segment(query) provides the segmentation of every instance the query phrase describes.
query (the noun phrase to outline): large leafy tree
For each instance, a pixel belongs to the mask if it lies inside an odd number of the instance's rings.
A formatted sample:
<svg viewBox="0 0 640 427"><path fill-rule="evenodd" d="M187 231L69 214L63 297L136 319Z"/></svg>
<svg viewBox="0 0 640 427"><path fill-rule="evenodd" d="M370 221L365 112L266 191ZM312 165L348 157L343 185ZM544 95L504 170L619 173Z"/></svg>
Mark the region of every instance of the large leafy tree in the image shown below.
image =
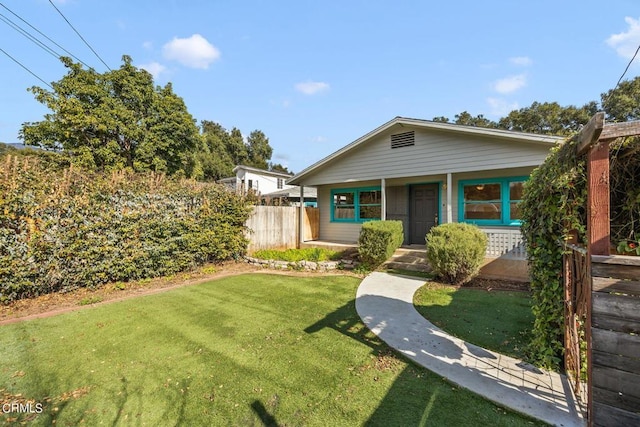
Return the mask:
<svg viewBox="0 0 640 427"><path fill-rule="evenodd" d="M263 132L259 130L252 131L247 139L247 150L249 166L263 169L267 169L273 152L272 148L269 144L269 140Z"/></svg>
<svg viewBox="0 0 640 427"><path fill-rule="evenodd" d="M197 177L206 180L216 180L231 176L234 166L239 165L251 166L267 170L271 165L270 161L273 150L269 144L269 140L263 132L259 130L252 131L246 140L239 129L235 128L228 130L218 123L204 119L201 123L202 137L204 142L196 154L196 161L201 166L202 174Z"/></svg>
<svg viewBox="0 0 640 427"><path fill-rule="evenodd" d="M524 132L528 132L541 134L568 135L577 131L580 127L588 122L592 115L598 111L598 106L596 102L592 101L580 107L571 105L564 107L560 106L557 102L533 102L531 106L512 111L507 116L500 119L498 123L498 127L503 129Z"/></svg>
<svg viewBox="0 0 640 427"><path fill-rule="evenodd" d="M114 169L129 167L139 171L152 170L171 174L180 173L191 175L193 165L193 152L198 145L199 135L195 121L188 111L182 99L174 93L171 84L161 87L154 87L152 75L132 65L130 56L123 56L123 65L118 69L102 73L84 67L68 58L61 59L68 72L60 81L52 83L52 90L35 86L30 89L38 100L52 110L39 122L30 122L23 124L20 136L26 144L51 149L61 149L70 154L77 163L100 169Z"/></svg>
<svg viewBox="0 0 640 427"><path fill-rule="evenodd" d="M615 88L601 95L601 101L603 109L607 115L607 120L618 122L622 122L640 119L640 77L637 77L632 80L627 80L623 81Z"/></svg>

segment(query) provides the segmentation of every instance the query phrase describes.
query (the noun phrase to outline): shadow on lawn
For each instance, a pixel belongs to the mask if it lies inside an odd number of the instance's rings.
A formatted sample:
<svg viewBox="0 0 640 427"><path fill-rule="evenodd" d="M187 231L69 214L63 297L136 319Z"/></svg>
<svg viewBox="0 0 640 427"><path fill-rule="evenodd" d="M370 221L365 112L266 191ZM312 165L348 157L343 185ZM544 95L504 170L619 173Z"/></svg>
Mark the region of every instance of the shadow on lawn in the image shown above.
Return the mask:
<svg viewBox="0 0 640 427"><path fill-rule="evenodd" d="M425 376L424 371L410 364L402 370L385 396L366 422L364 426L415 425L422 425L434 423L429 420L433 408L446 402L440 400L447 399L447 393L442 393L444 387L449 393L452 387L441 381L429 381L429 377L436 379L435 375L429 373ZM321 320L305 329L306 333L316 333L327 327L370 347L375 360L386 360L396 357L392 349L365 326L358 315L355 308L355 299L351 301L329 314ZM398 355L396 359L405 360L403 356Z"/></svg>
<svg viewBox="0 0 640 427"><path fill-rule="evenodd" d="M327 327L370 347L374 360L373 369L386 370L395 366L399 370L399 364L393 362L393 358L404 360L409 362L398 375L384 397L364 425L369 426L408 425L514 425L524 421L528 425L544 424L533 420L523 420L499 407L486 402L478 396L474 395L447 381L439 374L418 367L403 354L415 355L419 358L426 358L439 367L434 372L442 372L442 368L477 372L491 386L505 392L512 392L514 387L497 376L462 364L463 350L450 338L427 328L427 342L422 341L423 332L416 334L417 328L422 328L420 319L424 320L415 310L412 303L380 296L364 295L358 299L358 305L366 306L370 314L362 314L375 330L381 329L381 337L396 336L398 352L392 350L381 338L374 334L365 326L356 310L356 301L352 300L304 330L308 333L315 333ZM494 355L472 344L467 344L467 350L470 356L483 362L497 365L498 361ZM402 327L402 332L393 329L399 327L394 318L406 316L409 312L418 316L408 323L415 326ZM519 388L521 392L527 392L529 385ZM382 317L373 313L386 313ZM539 395L545 394L538 390Z"/></svg>

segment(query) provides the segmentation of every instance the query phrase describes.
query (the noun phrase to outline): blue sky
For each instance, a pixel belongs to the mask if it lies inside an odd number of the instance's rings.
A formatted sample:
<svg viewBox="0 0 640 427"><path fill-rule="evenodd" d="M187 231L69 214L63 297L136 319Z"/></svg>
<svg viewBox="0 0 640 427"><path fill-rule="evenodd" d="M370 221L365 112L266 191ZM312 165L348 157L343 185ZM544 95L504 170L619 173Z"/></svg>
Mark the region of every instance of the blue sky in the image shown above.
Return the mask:
<svg viewBox="0 0 640 427"><path fill-rule="evenodd" d="M637 0L525 1L502 0L414 1L344 1L82 0L54 0L55 4L112 69L120 66L122 54L131 56L135 65L153 72L157 84L171 83L196 120L213 120L228 128L237 127L246 135L256 128L266 133L274 150L273 161L283 163L297 172L396 116L430 119L436 116L453 117L464 110L496 120L514 109L529 106L533 101L580 105L592 100L600 101L600 94L613 88L640 42L640 8ZM16 142L21 123L40 120L46 111L26 89L42 83L0 52L0 142ZM8 8L99 72L107 70L47 0L1 0L0 14L26 27ZM66 73L60 62L0 20L0 47L47 82L58 80ZM640 71L634 61L625 78L636 77Z"/></svg>

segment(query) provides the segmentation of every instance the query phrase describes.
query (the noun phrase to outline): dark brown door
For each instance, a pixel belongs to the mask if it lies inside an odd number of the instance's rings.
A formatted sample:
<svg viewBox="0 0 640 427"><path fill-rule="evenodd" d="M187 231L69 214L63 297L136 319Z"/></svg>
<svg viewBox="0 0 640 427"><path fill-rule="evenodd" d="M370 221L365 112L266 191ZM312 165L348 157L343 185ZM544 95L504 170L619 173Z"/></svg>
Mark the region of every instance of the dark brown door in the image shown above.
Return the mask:
<svg viewBox="0 0 640 427"><path fill-rule="evenodd" d="M410 243L424 245L426 235L433 226L437 225L438 203L438 184L430 184L428 185L419 185L411 186L410 199Z"/></svg>

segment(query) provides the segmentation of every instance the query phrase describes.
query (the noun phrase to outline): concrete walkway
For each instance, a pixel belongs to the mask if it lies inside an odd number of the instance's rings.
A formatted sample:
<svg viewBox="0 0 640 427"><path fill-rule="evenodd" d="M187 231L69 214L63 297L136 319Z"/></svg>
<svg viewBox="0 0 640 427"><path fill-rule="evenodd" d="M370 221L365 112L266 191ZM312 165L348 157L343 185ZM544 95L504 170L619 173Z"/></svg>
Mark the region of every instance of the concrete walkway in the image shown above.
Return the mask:
<svg viewBox="0 0 640 427"><path fill-rule="evenodd" d="M374 272L364 279L357 290L356 310L366 325L389 345L417 363L459 385L502 405L557 426L585 426L585 421L581 415L566 377L557 373L544 371L516 359L487 350L451 336L429 322L416 311L413 305L413 294L425 283L424 279Z"/></svg>

